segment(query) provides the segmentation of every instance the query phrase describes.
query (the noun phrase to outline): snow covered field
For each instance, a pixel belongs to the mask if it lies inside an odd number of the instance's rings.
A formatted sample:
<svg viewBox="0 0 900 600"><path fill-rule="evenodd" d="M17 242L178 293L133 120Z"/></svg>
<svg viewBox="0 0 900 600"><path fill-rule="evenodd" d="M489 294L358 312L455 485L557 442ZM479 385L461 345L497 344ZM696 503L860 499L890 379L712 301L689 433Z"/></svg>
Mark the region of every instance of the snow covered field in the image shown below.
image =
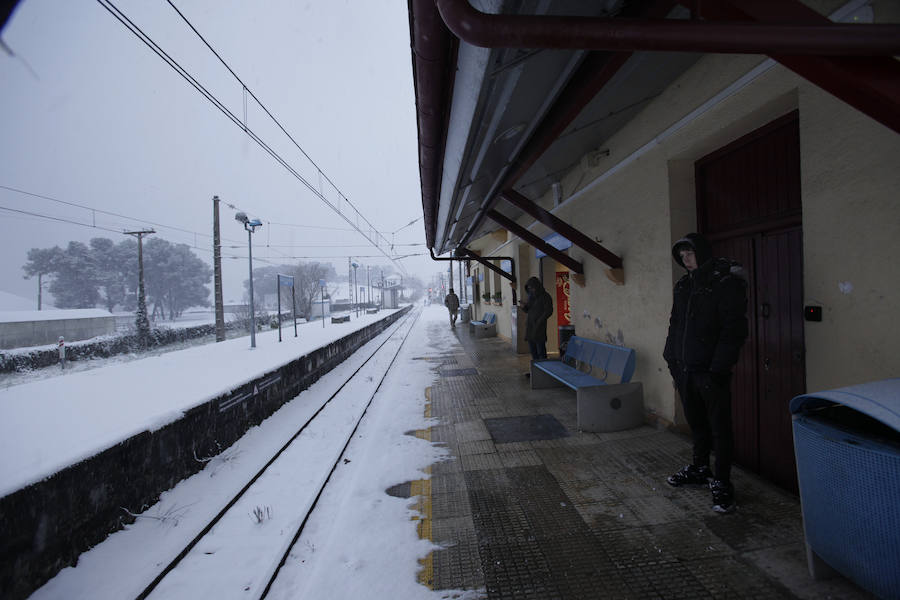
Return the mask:
<svg viewBox="0 0 900 600"><path fill-rule="evenodd" d="M454 342L442 307L425 307L348 448L269 596L273 598L347 599L394 598L480 598L480 592L432 592L416 582L417 562L435 547L430 541L419 539L410 500L388 496L384 490L396 484L425 477L423 468L446 455L444 450L405 432L433 425L424 415L425 390L435 379L428 362L412 358L446 350ZM296 428L351 374L394 329L411 325L401 320L217 457L210 460L205 469L162 495L159 503L143 512L134 523L81 556L77 567L65 569L32 596L37 599L134 597L238 488L295 432ZM392 350L373 360L318 419L305 444L269 475L263 487L242 499L234 512L240 517L218 527L218 535L197 545L195 554L165 580L151 598L246 598L271 566L262 548L269 542L284 546L302 512L303 495L315 487L316 465L333 463L346 438L334 439L373 391L393 354ZM233 351L240 359L251 353L246 347ZM253 515L258 508L265 516L260 520ZM203 376L209 384L216 377ZM391 340L383 350L399 342Z"/></svg>

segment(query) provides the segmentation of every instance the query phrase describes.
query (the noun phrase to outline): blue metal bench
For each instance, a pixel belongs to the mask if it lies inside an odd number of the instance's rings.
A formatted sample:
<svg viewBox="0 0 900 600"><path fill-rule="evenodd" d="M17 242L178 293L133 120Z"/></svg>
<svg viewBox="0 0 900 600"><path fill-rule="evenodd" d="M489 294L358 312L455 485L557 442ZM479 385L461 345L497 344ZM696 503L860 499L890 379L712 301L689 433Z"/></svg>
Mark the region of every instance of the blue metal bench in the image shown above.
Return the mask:
<svg viewBox="0 0 900 600"><path fill-rule="evenodd" d="M485 312L483 320L469 320L469 332L477 338L495 336L496 334L496 314L491 312Z"/></svg>
<svg viewBox="0 0 900 600"><path fill-rule="evenodd" d="M641 382L631 383L635 368L635 350L574 336L569 340L563 360L541 360L531 362L531 389L541 389L565 386L576 391L577 400L578 428L587 431L615 431L637 427L644 421Z"/></svg>

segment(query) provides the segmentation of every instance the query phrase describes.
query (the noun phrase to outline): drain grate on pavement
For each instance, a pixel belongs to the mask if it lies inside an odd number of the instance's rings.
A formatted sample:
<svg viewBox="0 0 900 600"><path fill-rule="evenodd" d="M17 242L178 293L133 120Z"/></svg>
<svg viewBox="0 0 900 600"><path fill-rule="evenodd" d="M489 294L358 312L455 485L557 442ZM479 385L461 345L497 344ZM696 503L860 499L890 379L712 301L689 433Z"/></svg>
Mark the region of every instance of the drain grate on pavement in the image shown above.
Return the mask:
<svg viewBox="0 0 900 600"><path fill-rule="evenodd" d="M567 429L553 416L549 414L484 419L485 424L495 443L506 443L555 439L567 437L570 435Z"/></svg>
<svg viewBox="0 0 900 600"><path fill-rule="evenodd" d="M455 369L442 369L439 373L443 376L474 376L478 374L477 369L473 368L459 368Z"/></svg>

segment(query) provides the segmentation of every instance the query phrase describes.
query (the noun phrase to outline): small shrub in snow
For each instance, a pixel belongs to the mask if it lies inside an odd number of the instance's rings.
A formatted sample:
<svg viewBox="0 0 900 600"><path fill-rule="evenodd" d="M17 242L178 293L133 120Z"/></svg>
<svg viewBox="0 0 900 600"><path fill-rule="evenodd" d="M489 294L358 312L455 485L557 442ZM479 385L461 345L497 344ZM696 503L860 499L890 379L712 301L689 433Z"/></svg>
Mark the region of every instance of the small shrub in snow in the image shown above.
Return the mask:
<svg viewBox="0 0 900 600"><path fill-rule="evenodd" d="M271 508L267 506L263 508L263 507L258 506L251 512L251 517L257 524L261 524L265 520L272 518L272 513Z"/></svg>

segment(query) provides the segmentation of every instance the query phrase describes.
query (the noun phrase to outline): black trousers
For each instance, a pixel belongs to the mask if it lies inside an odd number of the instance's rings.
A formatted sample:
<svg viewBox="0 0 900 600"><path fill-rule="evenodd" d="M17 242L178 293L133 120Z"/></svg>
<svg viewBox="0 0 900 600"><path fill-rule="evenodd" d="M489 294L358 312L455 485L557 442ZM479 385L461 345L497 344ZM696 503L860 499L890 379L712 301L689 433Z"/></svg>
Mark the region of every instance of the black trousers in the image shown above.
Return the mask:
<svg viewBox="0 0 900 600"><path fill-rule="evenodd" d="M679 389L681 395L685 416L692 431L693 449L693 464L697 466L709 465L710 453L713 449L716 455L714 475L719 480L729 482L734 449L734 440L732 427L731 384L730 375L718 375L711 377L709 373L696 372L687 374Z"/></svg>

